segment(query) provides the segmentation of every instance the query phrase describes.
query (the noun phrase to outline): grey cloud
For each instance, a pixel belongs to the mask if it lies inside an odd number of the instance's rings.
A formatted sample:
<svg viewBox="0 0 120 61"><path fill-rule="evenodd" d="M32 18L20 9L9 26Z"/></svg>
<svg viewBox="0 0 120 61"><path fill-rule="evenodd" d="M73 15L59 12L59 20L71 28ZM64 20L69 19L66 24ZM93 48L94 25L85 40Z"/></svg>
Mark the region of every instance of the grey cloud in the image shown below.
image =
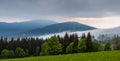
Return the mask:
<svg viewBox="0 0 120 61"><path fill-rule="evenodd" d="M0 0L0 17L17 17L34 18L47 17L51 16L70 17L98 17L107 16L110 14L106 14L110 12L112 16L113 15L119 15L120 13L120 7L119 9L120 3L119 5L120 1L120 0Z"/></svg>

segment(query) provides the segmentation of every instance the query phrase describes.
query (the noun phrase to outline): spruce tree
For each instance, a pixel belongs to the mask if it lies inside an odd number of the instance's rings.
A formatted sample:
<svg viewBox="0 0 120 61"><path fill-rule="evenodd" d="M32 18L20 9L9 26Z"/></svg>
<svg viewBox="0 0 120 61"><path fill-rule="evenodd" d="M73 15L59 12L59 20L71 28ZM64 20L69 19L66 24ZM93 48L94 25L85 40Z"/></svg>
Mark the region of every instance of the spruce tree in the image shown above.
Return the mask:
<svg viewBox="0 0 120 61"><path fill-rule="evenodd" d="M86 45L86 51L88 52L92 52L94 48L92 41L90 31L87 36Z"/></svg>
<svg viewBox="0 0 120 61"><path fill-rule="evenodd" d="M81 39L86 39L85 33L83 33L81 37Z"/></svg>
<svg viewBox="0 0 120 61"><path fill-rule="evenodd" d="M63 53L66 53L66 49L70 42L69 40L69 36L67 32L64 37L63 44L62 43L63 47Z"/></svg>
<svg viewBox="0 0 120 61"><path fill-rule="evenodd" d="M40 51L40 47L39 46L37 47L36 48L35 56L39 56Z"/></svg>
<svg viewBox="0 0 120 61"><path fill-rule="evenodd" d="M77 53L78 47L77 49L78 43L79 39L78 41L78 35L76 34L74 34L74 38L75 36L74 40L73 49L73 53Z"/></svg>

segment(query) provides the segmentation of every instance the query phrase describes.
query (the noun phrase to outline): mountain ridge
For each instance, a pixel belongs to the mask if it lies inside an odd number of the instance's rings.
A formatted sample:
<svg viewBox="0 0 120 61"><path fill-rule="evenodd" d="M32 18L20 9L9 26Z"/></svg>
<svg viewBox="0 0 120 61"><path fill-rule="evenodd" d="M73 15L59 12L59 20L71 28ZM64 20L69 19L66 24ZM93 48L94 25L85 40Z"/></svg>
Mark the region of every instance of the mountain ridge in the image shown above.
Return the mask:
<svg viewBox="0 0 120 61"><path fill-rule="evenodd" d="M0 22L0 35L4 35L16 33L25 31L33 29L40 28L53 24L58 23L50 20L29 20L31 21L20 22L10 23Z"/></svg>
<svg viewBox="0 0 120 61"><path fill-rule="evenodd" d="M72 31L70 32L75 31L82 31L89 30L96 29L96 28L86 25L76 22L63 22L65 23L60 23L54 24L47 26L46 26L42 28L33 29L29 31L23 32L22 35L24 34L24 35L28 36L31 35L29 36L42 35L54 33L57 33L67 31Z"/></svg>

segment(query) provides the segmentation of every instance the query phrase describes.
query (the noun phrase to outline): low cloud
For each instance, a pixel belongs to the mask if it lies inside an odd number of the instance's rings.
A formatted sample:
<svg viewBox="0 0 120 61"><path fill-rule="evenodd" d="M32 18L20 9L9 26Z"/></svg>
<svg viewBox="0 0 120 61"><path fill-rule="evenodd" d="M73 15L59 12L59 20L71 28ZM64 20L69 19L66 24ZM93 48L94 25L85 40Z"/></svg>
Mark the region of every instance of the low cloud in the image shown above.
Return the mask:
<svg viewBox="0 0 120 61"><path fill-rule="evenodd" d="M18 18L0 18L0 22L5 22L9 23L18 22L22 22L30 20L30 19Z"/></svg>

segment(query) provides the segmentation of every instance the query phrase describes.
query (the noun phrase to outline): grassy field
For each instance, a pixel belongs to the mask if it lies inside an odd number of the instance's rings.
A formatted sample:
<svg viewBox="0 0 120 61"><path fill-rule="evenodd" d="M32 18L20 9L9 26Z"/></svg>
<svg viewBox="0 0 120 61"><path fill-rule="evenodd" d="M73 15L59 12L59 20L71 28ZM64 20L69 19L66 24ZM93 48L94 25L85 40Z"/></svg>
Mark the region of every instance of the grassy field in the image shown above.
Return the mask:
<svg viewBox="0 0 120 61"><path fill-rule="evenodd" d="M64 55L48 56L44 56L34 57L23 58L9 59L1 59L0 61L120 61L120 51L108 51L104 52L100 52L86 53L70 54Z"/></svg>

